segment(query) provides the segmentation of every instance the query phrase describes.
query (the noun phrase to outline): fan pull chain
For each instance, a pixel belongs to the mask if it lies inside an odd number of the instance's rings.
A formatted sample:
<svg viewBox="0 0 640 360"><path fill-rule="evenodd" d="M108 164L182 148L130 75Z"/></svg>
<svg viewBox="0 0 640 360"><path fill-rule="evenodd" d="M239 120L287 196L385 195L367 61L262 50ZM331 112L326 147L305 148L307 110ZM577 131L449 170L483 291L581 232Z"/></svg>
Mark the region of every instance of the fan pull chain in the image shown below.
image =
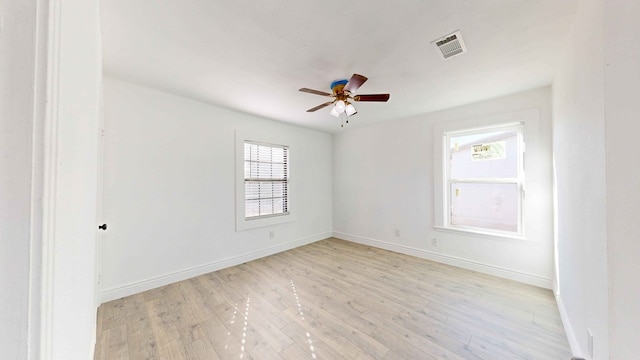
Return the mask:
<svg viewBox="0 0 640 360"><path fill-rule="evenodd" d="M349 123L348 116L347 117L346 113L341 113L340 116L341 123L341 127L344 127L345 122L347 124Z"/></svg>

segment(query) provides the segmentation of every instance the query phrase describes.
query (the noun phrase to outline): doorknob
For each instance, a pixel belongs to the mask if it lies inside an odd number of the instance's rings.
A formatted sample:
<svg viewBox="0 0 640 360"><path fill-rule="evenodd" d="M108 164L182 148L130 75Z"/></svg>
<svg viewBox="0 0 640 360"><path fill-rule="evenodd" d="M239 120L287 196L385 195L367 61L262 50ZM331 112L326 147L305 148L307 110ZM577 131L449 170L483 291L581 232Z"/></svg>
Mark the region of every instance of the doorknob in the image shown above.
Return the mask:
<svg viewBox="0 0 640 360"><path fill-rule="evenodd" d="M105 230L107 229L107 224L103 224L99 226L98 225L98 229Z"/></svg>

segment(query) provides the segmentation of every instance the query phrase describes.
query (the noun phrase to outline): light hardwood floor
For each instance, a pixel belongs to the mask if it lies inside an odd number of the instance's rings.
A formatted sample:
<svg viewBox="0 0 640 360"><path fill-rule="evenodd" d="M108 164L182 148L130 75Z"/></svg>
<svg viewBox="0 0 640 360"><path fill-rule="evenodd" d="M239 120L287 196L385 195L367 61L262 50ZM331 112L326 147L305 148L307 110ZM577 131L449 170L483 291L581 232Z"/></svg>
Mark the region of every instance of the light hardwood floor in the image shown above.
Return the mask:
<svg viewBox="0 0 640 360"><path fill-rule="evenodd" d="M98 339L95 359L296 359L535 359L568 360L571 356L553 295L547 290L392 252L335 239L328 239L268 257L103 304L98 310Z"/></svg>

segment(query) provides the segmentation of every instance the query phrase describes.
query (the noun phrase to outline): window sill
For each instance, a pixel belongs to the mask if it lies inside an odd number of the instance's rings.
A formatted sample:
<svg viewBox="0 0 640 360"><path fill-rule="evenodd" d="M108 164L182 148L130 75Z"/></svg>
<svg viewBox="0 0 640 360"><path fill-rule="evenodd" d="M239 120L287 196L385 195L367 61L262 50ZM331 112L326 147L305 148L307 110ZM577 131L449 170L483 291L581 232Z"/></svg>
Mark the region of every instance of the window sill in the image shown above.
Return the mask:
<svg viewBox="0 0 640 360"><path fill-rule="evenodd" d="M434 226L434 230L440 232L456 234L461 235L471 235L482 238L502 240L519 242L525 244L533 244L535 243L527 239L527 238L521 235L513 235L501 233L471 229L454 228L450 227L438 226Z"/></svg>
<svg viewBox="0 0 640 360"><path fill-rule="evenodd" d="M243 218L237 219L236 224L236 231L240 231L253 229L263 227L281 224L295 221L295 216L290 212L285 215L278 215L268 216L256 218Z"/></svg>

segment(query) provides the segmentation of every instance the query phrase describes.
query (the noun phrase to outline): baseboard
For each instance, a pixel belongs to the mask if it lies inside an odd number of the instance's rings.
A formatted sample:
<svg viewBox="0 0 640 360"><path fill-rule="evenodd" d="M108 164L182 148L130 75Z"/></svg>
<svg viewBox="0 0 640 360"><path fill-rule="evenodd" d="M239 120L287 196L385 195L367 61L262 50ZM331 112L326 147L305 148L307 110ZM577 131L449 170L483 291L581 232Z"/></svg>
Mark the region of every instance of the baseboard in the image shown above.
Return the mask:
<svg viewBox="0 0 640 360"><path fill-rule="evenodd" d="M565 308L562 298L555 290L554 294L563 326L565 331L572 355L573 356L579 356L583 357L581 350L574 331Z"/></svg>
<svg viewBox="0 0 640 360"><path fill-rule="evenodd" d="M102 290L100 294L101 303L103 303L149 290L219 270L237 265L305 245L331 237L332 233L328 232L307 237L267 248L201 265L164 275L126 284L121 286Z"/></svg>
<svg viewBox="0 0 640 360"><path fill-rule="evenodd" d="M333 236L337 238L365 245L373 246L379 248L417 257L462 268L512 280L548 289L552 289L552 279L491 265L452 256L415 248L360 236L338 232L334 232Z"/></svg>

